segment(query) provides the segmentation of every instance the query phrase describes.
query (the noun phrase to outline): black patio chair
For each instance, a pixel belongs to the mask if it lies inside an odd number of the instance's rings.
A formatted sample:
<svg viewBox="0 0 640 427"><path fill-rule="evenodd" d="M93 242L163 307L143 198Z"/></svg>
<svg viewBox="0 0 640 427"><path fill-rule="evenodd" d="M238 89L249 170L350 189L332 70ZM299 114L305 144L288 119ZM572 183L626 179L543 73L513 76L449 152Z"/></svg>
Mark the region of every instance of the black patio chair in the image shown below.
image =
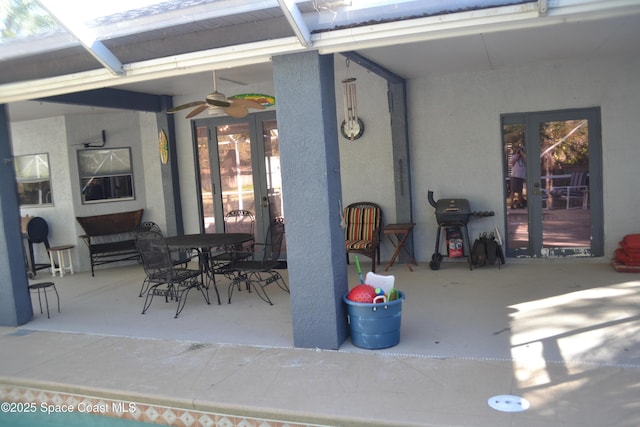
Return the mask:
<svg viewBox="0 0 640 427"><path fill-rule="evenodd" d="M255 238L234 247L228 248L224 248L224 252L211 254L209 261L211 264L211 269L214 274L219 274L228 275L230 262L253 257L254 253ZM224 216L225 233L241 233L254 234L255 218L252 212L247 210L231 210Z"/></svg>
<svg viewBox="0 0 640 427"><path fill-rule="evenodd" d="M52 266L49 258L46 263L36 263L35 260L33 245L43 243L48 254L50 247L48 239L49 228L46 220L40 217L32 217L28 222L26 226L26 236L28 240L27 269L29 278L35 278L38 270L46 269Z"/></svg>
<svg viewBox="0 0 640 427"><path fill-rule="evenodd" d="M232 261L227 269L227 273L233 273L234 275L228 289L229 298L227 303L231 303L232 294L235 287L240 289L240 283L245 283L248 290L253 287L260 298L271 305L273 304L266 292L265 288L270 284L275 283L285 292L289 293L289 289L286 283L280 274L276 269L280 266L279 259L284 237L284 223L281 221L273 221L268 229L263 243L255 243L256 250L256 254L262 253L261 259L242 259Z"/></svg>
<svg viewBox="0 0 640 427"><path fill-rule="evenodd" d="M177 306L175 315L176 319L185 306L188 293L192 289L198 289L202 294L206 302L210 304L207 287L203 283L203 274L201 270L176 267L172 258L172 254L167 245L163 235L159 232L150 230L138 233L136 244L147 277L148 287L142 313L145 314L155 296L161 296L165 298L165 302L176 299Z"/></svg>
<svg viewBox="0 0 640 427"><path fill-rule="evenodd" d="M188 264L197 254L194 255L191 251L181 250L179 251L171 251L172 261L175 266L181 266L186 268ZM161 228L154 221L146 221L141 223L135 228L134 232L136 240L141 233L149 231L159 233L163 235ZM143 281L139 294L139 297L143 297L148 289L150 282L149 284L148 275Z"/></svg>

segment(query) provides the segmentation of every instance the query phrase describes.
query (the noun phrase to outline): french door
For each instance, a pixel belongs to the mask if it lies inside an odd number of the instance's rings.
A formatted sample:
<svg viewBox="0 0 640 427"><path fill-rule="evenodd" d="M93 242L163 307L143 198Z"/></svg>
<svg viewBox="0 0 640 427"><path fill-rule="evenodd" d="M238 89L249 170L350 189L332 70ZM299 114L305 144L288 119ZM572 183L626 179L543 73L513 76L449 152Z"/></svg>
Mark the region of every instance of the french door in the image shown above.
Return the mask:
<svg viewBox="0 0 640 427"><path fill-rule="evenodd" d="M587 109L502 115L501 119L502 125L502 140L504 156L506 232L505 240L507 256L538 257L603 256L603 224L600 116L598 108ZM523 170L525 174L522 181L518 170Z"/></svg>
<svg viewBox="0 0 640 427"><path fill-rule="evenodd" d="M224 215L231 210L242 209L253 213L256 221L255 232L257 241L263 241L267 226L275 219L284 219L280 170L280 159L276 113L272 111L252 114L244 118L220 117L195 120L193 124L196 147L198 169L197 174L199 180L201 223L203 233L224 232Z"/></svg>

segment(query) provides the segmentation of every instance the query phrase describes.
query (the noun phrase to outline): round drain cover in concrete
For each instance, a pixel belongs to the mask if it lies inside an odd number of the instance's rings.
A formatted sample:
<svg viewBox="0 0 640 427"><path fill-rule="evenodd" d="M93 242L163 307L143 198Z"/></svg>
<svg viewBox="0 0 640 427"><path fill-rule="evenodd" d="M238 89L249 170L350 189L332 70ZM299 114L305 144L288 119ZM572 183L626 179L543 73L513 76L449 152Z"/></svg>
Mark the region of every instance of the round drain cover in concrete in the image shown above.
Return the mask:
<svg viewBox="0 0 640 427"><path fill-rule="evenodd" d="M518 412L528 410L531 404L525 399L521 397L512 395L498 395L492 397L488 399L488 405L492 408L499 411L506 412Z"/></svg>

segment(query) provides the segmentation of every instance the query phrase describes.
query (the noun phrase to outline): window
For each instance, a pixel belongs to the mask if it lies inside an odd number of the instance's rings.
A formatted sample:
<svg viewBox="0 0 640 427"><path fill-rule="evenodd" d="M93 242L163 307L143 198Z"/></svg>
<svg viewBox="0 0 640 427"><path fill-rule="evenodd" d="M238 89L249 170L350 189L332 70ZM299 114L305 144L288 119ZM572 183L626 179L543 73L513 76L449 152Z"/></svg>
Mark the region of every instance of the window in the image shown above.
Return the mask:
<svg viewBox="0 0 640 427"><path fill-rule="evenodd" d="M134 198L132 169L131 162L131 154L129 148L82 150L78 151L78 160L82 199L82 203L93 203L102 201L125 200L130 200Z"/></svg>
<svg viewBox="0 0 640 427"><path fill-rule="evenodd" d="M33 155L28 155L16 156L14 159L14 164L17 182L19 201L20 206L29 206L52 205L52 198L48 154L37 154Z"/></svg>

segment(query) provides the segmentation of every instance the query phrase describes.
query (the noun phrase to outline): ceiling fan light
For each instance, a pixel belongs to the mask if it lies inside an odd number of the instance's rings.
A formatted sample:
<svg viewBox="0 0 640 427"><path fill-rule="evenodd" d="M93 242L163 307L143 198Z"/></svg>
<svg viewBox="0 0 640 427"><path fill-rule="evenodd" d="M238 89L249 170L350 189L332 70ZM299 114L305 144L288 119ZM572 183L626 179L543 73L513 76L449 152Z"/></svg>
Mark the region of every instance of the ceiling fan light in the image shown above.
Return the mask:
<svg viewBox="0 0 640 427"><path fill-rule="evenodd" d="M213 106L209 106L208 110L208 114L211 116L219 116L226 115L226 112L224 108L222 107Z"/></svg>
<svg viewBox="0 0 640 427"><path fill-rule="evenodd" d="M216 106L209 103L208 114L211 116L219 116L226 115L225 107ZM207 100L222 101L226 101L226 96L223 94L216 91L206 96Z"/></svg>

